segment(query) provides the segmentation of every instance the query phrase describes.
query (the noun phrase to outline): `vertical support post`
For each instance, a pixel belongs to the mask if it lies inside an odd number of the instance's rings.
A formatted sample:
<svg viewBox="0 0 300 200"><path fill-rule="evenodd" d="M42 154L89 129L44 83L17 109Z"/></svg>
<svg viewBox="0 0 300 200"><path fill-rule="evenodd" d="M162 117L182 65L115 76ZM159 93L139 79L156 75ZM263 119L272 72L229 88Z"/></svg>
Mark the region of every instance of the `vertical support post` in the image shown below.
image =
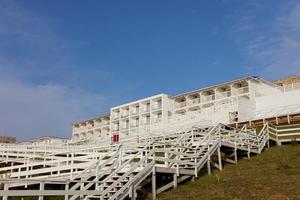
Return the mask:
<svg viewBox="0 0 300 200"><path fill-rule="evenodd" d="M8 184L4 184L4 191L7 191L9 187L9 185ZM2 199L3 200L7 200L9 198L7 196L3 196Z"/></svg>
<svg viewBox="0 0 300 200"><path fill-rule="evenodd" d="M165 152L164 156L166 159L165 163L165 167L168 168L169 166L168 165L168 161L167 160L169 157L167 152Z"/></svg>
<svg viewBox="0 0 300 200"><path fill-rule="evenodd" d="M65 191L67 192L69 189L69 184L68 182L65 186ZM64 198L66 200L68 200L69 195L68 197L67 193Z"/></svg>
<svg viewBox="0 0 300 200"><path fill-rule="evenodd" d="M195 177L199 176L198 175L198 171L197 162L197 158L195 156L194 160L195 170L194 168L195 172Z"/></svg>
<svg viewBox="0 0 300 200"><path fill-rule="evenodd" d="M174 188L177 188L178 181L177 178L177 174L173 174L173 175Z"/></svg>
<svg viewBox="0 0 300 200"><path fill-rule="evenodd" d="M250 158L250 144L248 144L248 149L247 156L249 160Z"/></svg>
<svg viewBox="0 0 300 200"><path fill-rule="evenodd" d="M221 153L220 146L218 149L218 160L219 170L222 171L222 166Z"/></svg>
<svg viewBox="0 0 300 200"><path fill-rule="evenodd" d="M133 185L131 189L132 189L132 191L131 194L132 192L131 196L131 200L136 200L136 195L135 186Z"/></svg>
<svg viewBox="0 0 300 200"><path fill-rule="evenodd" d="M194 182L195 180L195 176L192 176L191 178L191 182Z"/></svg>
<svg viewBox="0 0 300 200"><path fill-rule="evenodd" d="M156 200L156 175L155 166L153 167L152 176L152 199L155 200Z"/></svg>
<svg viewBox="0 0 300 200"><path fill-rule="evenodd" d="M40 191L44 190L44 182L41 182L40 185L39 191L40 189ZM39 200L43 200L44 198L44 196L39 196Z"/></svg>
<svg viewBox="0 0 300 200"><path fill-rule="evenodd" d="M237 154L237 148L235 148L234 151L234 156L235 164L237 164L237 159L238 161Z"/></svg>
<svg viewBox="0 0 300 200"><path fill-rule="evenodd" d="M209 154L207 161L207 170L209 175L211 175L211 169L210 160L210 156Z"/></svg>
<svg viewBox="0 0 300 200"><path fill-rule="evenodd" d="M81 183L80 190L84 190L84 185L83 178L80 179ZM80 198L83 198L83 195L80 195Z"/></svg>

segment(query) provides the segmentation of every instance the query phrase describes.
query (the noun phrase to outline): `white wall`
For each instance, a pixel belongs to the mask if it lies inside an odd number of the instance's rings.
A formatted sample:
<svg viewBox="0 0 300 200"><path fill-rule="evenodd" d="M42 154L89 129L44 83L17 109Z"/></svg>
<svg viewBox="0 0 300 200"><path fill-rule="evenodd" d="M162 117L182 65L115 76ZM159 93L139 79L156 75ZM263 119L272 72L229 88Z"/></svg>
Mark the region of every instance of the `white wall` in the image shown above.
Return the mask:
<svg viewBox="0 0 300 200"><path fill-rule="evenodd" d="M239 99L238 97L238 121L241 122L251 120L253 117L256 109L256 105L255 100L251 100L247 98L240 97Z"/></svg>
<svg viewBox="0 0 300 200"><path fill-rule="evenodd" d="M298 104L300 104L300 90L293 90L295 91L291 91L283 93L276 93L265 96L258 97L255 99L256 103L256 111L261 111L269 109L274 109L279 108L284 106L288 106Z"/></svg>

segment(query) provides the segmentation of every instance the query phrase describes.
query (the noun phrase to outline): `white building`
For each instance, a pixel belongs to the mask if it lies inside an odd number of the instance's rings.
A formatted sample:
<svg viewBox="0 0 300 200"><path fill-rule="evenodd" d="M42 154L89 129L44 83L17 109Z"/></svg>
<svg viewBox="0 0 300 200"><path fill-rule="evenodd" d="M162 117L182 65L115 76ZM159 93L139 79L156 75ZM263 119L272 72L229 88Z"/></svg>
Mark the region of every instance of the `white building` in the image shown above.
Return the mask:
<svg viewBox="0 0 300 200"><path fill-rule="evenodd" d="M59 145L64 145L70 142L70 140L66 138L57 137L51 136L45 136L37 138L36 138L29 140L24 141L17 144L28 145L54 145L52 144Z"/></svg>
<svg viewBox="0 0 300 200"><path fill-rule="evenodd" d="M300 112L300 82L294 81L288 83L280 82L280 85L256 76L249 76L243 78L185 93L174 96L161 94L113 107L108 115L98 117L94 119L87 120L73 124L73 128L72 141L75 142L94 139L109 140L113 134L118 134L121 140L133 136L142 136L147 134L167 132L171 128L190 126L194 124L198 126L210 126L219 123L239 125L240 124L247 124L251 125L255 122L268 120L274 118L277 124L284 116L288 122L297 120L297 117ZM296 80L300 79L298 76Z"/></svg>

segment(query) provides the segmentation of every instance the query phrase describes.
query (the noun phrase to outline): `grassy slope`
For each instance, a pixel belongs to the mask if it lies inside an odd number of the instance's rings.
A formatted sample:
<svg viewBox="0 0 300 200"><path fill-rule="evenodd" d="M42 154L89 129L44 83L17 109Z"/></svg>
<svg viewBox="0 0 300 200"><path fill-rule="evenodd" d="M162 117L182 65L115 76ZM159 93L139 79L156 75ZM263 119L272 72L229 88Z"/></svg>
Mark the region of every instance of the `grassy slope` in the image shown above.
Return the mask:
<svg viewBox="0 0 300 200"><path fill-rule="evenodd" d="M158 200L165 200L169 199L176 200L185 200L183 199L194 200L204 199L219 200L231 199L238 200L263 200L300 199L300 145L288 145L290 146L274 147L264 151L261 155L253 156L250 160L246 159L240 160L237 165L225 165L222 172L215 170L213 171L212 176L205 175L200 177L193 182L178 186L178 188L158 195Z"/></svg>

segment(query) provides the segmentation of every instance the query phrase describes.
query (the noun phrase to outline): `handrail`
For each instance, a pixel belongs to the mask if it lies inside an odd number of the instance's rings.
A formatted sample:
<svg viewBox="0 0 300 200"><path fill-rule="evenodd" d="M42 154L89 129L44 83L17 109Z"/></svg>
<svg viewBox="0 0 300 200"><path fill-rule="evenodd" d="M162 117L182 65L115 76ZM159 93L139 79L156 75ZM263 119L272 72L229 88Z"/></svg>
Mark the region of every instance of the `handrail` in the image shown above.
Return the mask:
<svg viewBox="0 0 300 200"><path fill-rule="evenodd" d="M73 180L80 177L83 174L87 171L94 167L95 166L99 169L100 167L101 169L103 165L104 166L111 162L119 153L121 147L119 144L117 151L108 159L104 162L99 165L100 161L101 160L98 160L90 166L82 171L81 172L81 173L71 179L72 180ZM97 166L98 165L100 166Z"/></svg>

